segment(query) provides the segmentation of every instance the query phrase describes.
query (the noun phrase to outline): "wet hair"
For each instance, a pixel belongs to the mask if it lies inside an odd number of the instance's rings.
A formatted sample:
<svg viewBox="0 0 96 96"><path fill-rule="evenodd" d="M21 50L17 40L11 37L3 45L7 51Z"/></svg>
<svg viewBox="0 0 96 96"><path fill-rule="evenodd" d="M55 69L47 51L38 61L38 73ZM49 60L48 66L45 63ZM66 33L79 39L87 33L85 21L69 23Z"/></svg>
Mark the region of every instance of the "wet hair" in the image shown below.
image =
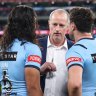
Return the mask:
<svg viewBox="0 0 96 96"><path fill-rule="evenodd" d="M0 40L0 45L2 50L5 52L7 48L8 48L8 49L12 47L12 43L15 38L20 39L18 40L22 41L22 44L21 45L24 43L23 40L29 41L30 42L38 44L37 43L36 39L36 35L35 31L38 26L37 17L36 13L33 9L33 8L30 7L25 5L21 5L17 6L14 8L12 10L9 14L8 18L7 23L4 30L4 34Z"/></svg>
<svg viewBox="0 0 96 96"><path fill-rule="evenodd" d="M73 7L70 11L70 20L71 24L73 21L75 23L78 30L79 31L82 33L86 32L91 33L92 29L93 31L94 24L95 16L91 10L92 9L81 7Z"/></svg>

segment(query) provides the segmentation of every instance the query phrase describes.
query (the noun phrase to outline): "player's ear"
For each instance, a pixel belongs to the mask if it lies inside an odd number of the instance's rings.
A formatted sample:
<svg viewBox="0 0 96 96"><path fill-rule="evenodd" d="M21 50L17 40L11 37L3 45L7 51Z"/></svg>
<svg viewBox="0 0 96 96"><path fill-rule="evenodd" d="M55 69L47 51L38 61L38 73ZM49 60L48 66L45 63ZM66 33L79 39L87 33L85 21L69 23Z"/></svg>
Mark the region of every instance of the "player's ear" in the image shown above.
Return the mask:
<svg viewBox="0 0 96 96"><path fill-rule="evenodd" d="M73 21L71 24L71 27L73 31L77 29L76 26L76 25Z"/></svg>

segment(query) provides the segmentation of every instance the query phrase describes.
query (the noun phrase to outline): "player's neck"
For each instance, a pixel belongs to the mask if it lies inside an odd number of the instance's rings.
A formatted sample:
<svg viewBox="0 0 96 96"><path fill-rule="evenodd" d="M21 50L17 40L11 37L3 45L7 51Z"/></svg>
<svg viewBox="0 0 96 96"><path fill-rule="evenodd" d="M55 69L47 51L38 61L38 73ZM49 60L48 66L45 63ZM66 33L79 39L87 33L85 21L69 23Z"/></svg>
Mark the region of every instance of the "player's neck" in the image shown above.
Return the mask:
<svg viewBox="0 0 96 96"><path fill-rule="evenodd" d="M90 33L85 32L85 33L76 32L75 36L74 34L75 39L75 43L76 42L83 38L92 38L92 34Z"/></svg>

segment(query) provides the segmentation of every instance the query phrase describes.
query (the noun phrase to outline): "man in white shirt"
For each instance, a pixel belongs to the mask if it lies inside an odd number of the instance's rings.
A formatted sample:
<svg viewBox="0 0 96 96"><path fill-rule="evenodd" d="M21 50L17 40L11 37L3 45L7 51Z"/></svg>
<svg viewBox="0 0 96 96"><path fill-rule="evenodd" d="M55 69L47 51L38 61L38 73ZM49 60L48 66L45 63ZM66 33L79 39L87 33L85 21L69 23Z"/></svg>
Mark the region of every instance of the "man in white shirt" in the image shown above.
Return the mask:
<svg viewBox="0 0 96 96"><path fill-rule="evenodd" d="M41 47L43 47L41 51L42 51L42 60L41 64L42 64L40 71L41 75L41 87L44 93L44 96L68 96L67 85L67 81L68 77L67 70L65 62L65 55L69 47L70 48L73 44L73 43L65 37L66 31L68 30L69 22L70 24L69 15L64 9L57 9L55 10L50 14L49 21L49 26L50 32L49 36L41 38L40 40L39 38L39 45L40 43Z"/></svg>

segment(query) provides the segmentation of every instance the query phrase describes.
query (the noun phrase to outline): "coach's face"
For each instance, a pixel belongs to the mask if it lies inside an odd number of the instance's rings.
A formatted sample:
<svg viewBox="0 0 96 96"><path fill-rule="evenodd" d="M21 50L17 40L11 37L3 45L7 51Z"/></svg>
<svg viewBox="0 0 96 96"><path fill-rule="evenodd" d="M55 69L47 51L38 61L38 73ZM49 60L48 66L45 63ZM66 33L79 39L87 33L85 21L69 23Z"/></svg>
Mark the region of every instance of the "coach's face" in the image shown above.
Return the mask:
<svg viewBox="0 0 96 96"><path fill-rule="evenodd" d="M49 36L50 34L50 39L51 43L55 44L53 45L59 45L57 44L61 45L64 44L65 38L65 34L68 29L68 24L67 15L64 13L61 14L57 13L53 13L52 18L51 16L51 20L49 20L49 26L50 32Z"/></svg>

